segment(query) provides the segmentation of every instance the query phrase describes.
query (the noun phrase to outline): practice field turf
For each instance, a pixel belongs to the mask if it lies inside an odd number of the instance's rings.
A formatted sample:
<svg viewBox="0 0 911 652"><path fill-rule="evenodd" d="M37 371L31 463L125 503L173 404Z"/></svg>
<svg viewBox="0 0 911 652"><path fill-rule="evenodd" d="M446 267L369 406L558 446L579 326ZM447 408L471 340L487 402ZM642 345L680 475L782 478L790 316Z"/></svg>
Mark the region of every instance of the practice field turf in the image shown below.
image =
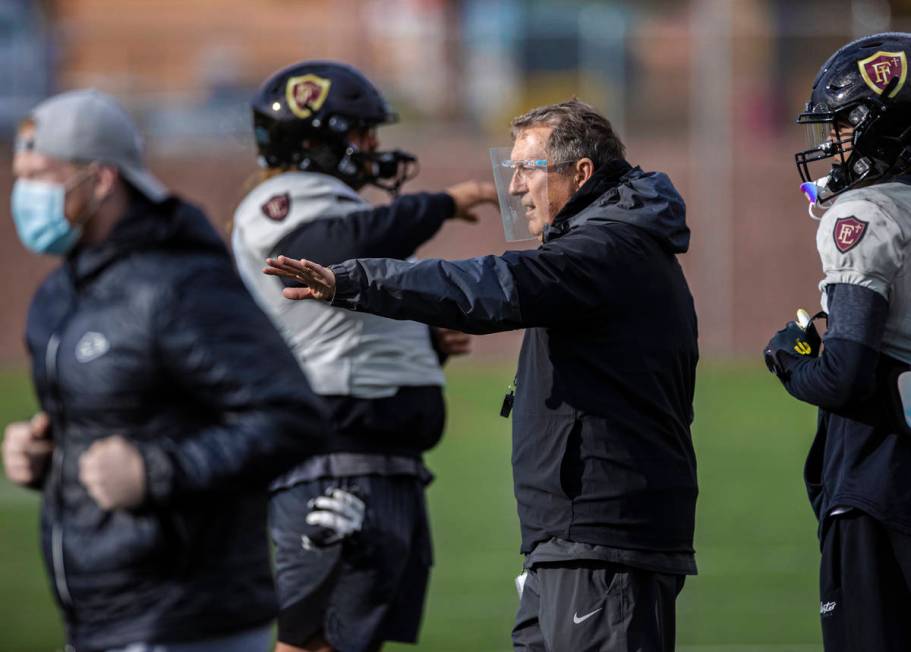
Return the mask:
<svg viewBox="0 0 911 652"><path fill-rule="evenodd" d="M698 510L697 553L700 575L689 579L679 602L678 637L681 652L817 652L819 648L815 523L807 502L801 478L802 463L815 423L814 409L791 400L763 368L703 365L700 369L694 429L701 488ZM437 477L429 491L436 560L419 651L509 651L509 632L516 603L513 579L521 568L510 472L509 423L497 415L503 391L512 375L510 367L483 367L461 361L449 371L449 424L446 438L427 460ZM0 652L45 652L62 648L62 635L37 550L37 498L0 480ZM35 404L23 374L0 374L0 424L30 415ZM415 647L389 645L386 651L403 652Z"/></svg>

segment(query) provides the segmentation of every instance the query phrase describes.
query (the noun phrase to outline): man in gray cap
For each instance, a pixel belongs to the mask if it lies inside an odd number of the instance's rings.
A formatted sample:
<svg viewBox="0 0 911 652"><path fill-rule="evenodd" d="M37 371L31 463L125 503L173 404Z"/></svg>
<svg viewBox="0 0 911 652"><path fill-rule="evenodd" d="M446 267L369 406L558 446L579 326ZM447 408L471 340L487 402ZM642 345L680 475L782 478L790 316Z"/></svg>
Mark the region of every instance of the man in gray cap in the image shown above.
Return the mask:
<svg viewBox="0 0 911 652"><path fill-rule="evenodd" d="M65 257L36 293L29 312L26 339L41 410L31 421L7 425L3 446L4 468L11 482L43 491L42 536L44 558L66 626L69 650L149 652L250 652L267 649L271 640L269 625L276 610L265 531L267 482L323 447L325 413L284 341L245 290L218 235L198 209L172 196L143 164L140 135L128 116L113 99L97 91L74 91L51 98L36 107L19 129L13 165L12 213L21 241L31 251Z"/></svg>

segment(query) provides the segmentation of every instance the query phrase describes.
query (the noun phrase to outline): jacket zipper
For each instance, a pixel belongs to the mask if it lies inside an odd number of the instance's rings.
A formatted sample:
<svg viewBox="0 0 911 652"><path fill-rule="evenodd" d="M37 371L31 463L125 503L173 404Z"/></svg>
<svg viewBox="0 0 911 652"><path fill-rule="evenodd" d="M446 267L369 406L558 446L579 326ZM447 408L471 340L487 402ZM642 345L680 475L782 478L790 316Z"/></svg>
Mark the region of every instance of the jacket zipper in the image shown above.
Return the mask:
<svg viewBox="0 0 911 652"><path fill-rule="evenodd" d="M63 507L63 468L64 456L62 444L55 449L52 459L53 470L57 476L57 512L51 526L51 547L55 586L62 602L67 606L72 606L72 601L66 579L65 568L63 556L63 534L62 529ZM60 342L60 337L58 333L53 333L48 341L45 360L48 384L51 391L57 413L62 416L63 412L62 404L59 398L59 390L57 382L57 360Z"/></svg>

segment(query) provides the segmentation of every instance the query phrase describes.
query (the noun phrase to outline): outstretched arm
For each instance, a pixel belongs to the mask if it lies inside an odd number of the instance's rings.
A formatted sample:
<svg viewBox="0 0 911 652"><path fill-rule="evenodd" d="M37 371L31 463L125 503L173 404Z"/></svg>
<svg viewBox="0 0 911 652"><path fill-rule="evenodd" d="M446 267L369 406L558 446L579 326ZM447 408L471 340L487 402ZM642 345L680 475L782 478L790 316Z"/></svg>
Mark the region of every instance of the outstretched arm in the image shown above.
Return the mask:
<svg viewBox="0 0 911 652"><path fill-rule="evenodd" d="M264 272L297 282L302 286L284 288L285 298L296 300L312 299L329 301L338 306L397 319L406 319L477 334L541 326L552 326L571 321L587 311L608 304L625 281L622 271L630 261L631 249L618 240L594 241L581 229L535 250L508 252L502 256L488 256L459 261L432 260L408 262L385 259L358 259L325 268L308 260L268 259Z"/></svg>
<svg viewBox="0 0 911 652"><path fill-rule="evenodd" d="M341 216L318 219L301 224L276 244L271 251L273 258L282 255L290 258L316 260L325 265L339 263L348 259L382 257L403 259L413 255L416 249L434 236L446 220L452 218L474 223L478 220L475 210L479 205L496 202L496 194L492 184L473 181L453 185L443 193L415 193L398 197L389 204L355 211Z"/></svg>

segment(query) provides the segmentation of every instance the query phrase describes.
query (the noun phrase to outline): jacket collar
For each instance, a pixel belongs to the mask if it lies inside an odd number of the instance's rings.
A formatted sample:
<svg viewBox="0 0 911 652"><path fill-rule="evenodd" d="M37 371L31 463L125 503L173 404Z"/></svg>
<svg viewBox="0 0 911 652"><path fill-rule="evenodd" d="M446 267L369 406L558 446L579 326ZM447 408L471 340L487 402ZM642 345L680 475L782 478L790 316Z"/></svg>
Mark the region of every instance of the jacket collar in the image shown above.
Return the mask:
<svg viewBox="0 0 911 652"><path fill-rule="evenodd" d="M556 215L552 224L545 226L544 233L544 241L557 237L568 231L570 219L585 209L600 197L619 184L624 176L634 169L625 159L618 159L606 163L597 169L589 180L573 194L564 206Z"/></svg>
<svg viewBox="0 0 911 652"><path fill-rule="evenodd" d="M114 225L106 240L93 245L79 246L67 257L65 264L77 284L84 283L115 261L139 250L153 250L166 244L170 247L181 248L210 249L227 255L223 243L204 215L197 209L173 197L157 204L136 196L130 204L125 215Z"/></svg>

